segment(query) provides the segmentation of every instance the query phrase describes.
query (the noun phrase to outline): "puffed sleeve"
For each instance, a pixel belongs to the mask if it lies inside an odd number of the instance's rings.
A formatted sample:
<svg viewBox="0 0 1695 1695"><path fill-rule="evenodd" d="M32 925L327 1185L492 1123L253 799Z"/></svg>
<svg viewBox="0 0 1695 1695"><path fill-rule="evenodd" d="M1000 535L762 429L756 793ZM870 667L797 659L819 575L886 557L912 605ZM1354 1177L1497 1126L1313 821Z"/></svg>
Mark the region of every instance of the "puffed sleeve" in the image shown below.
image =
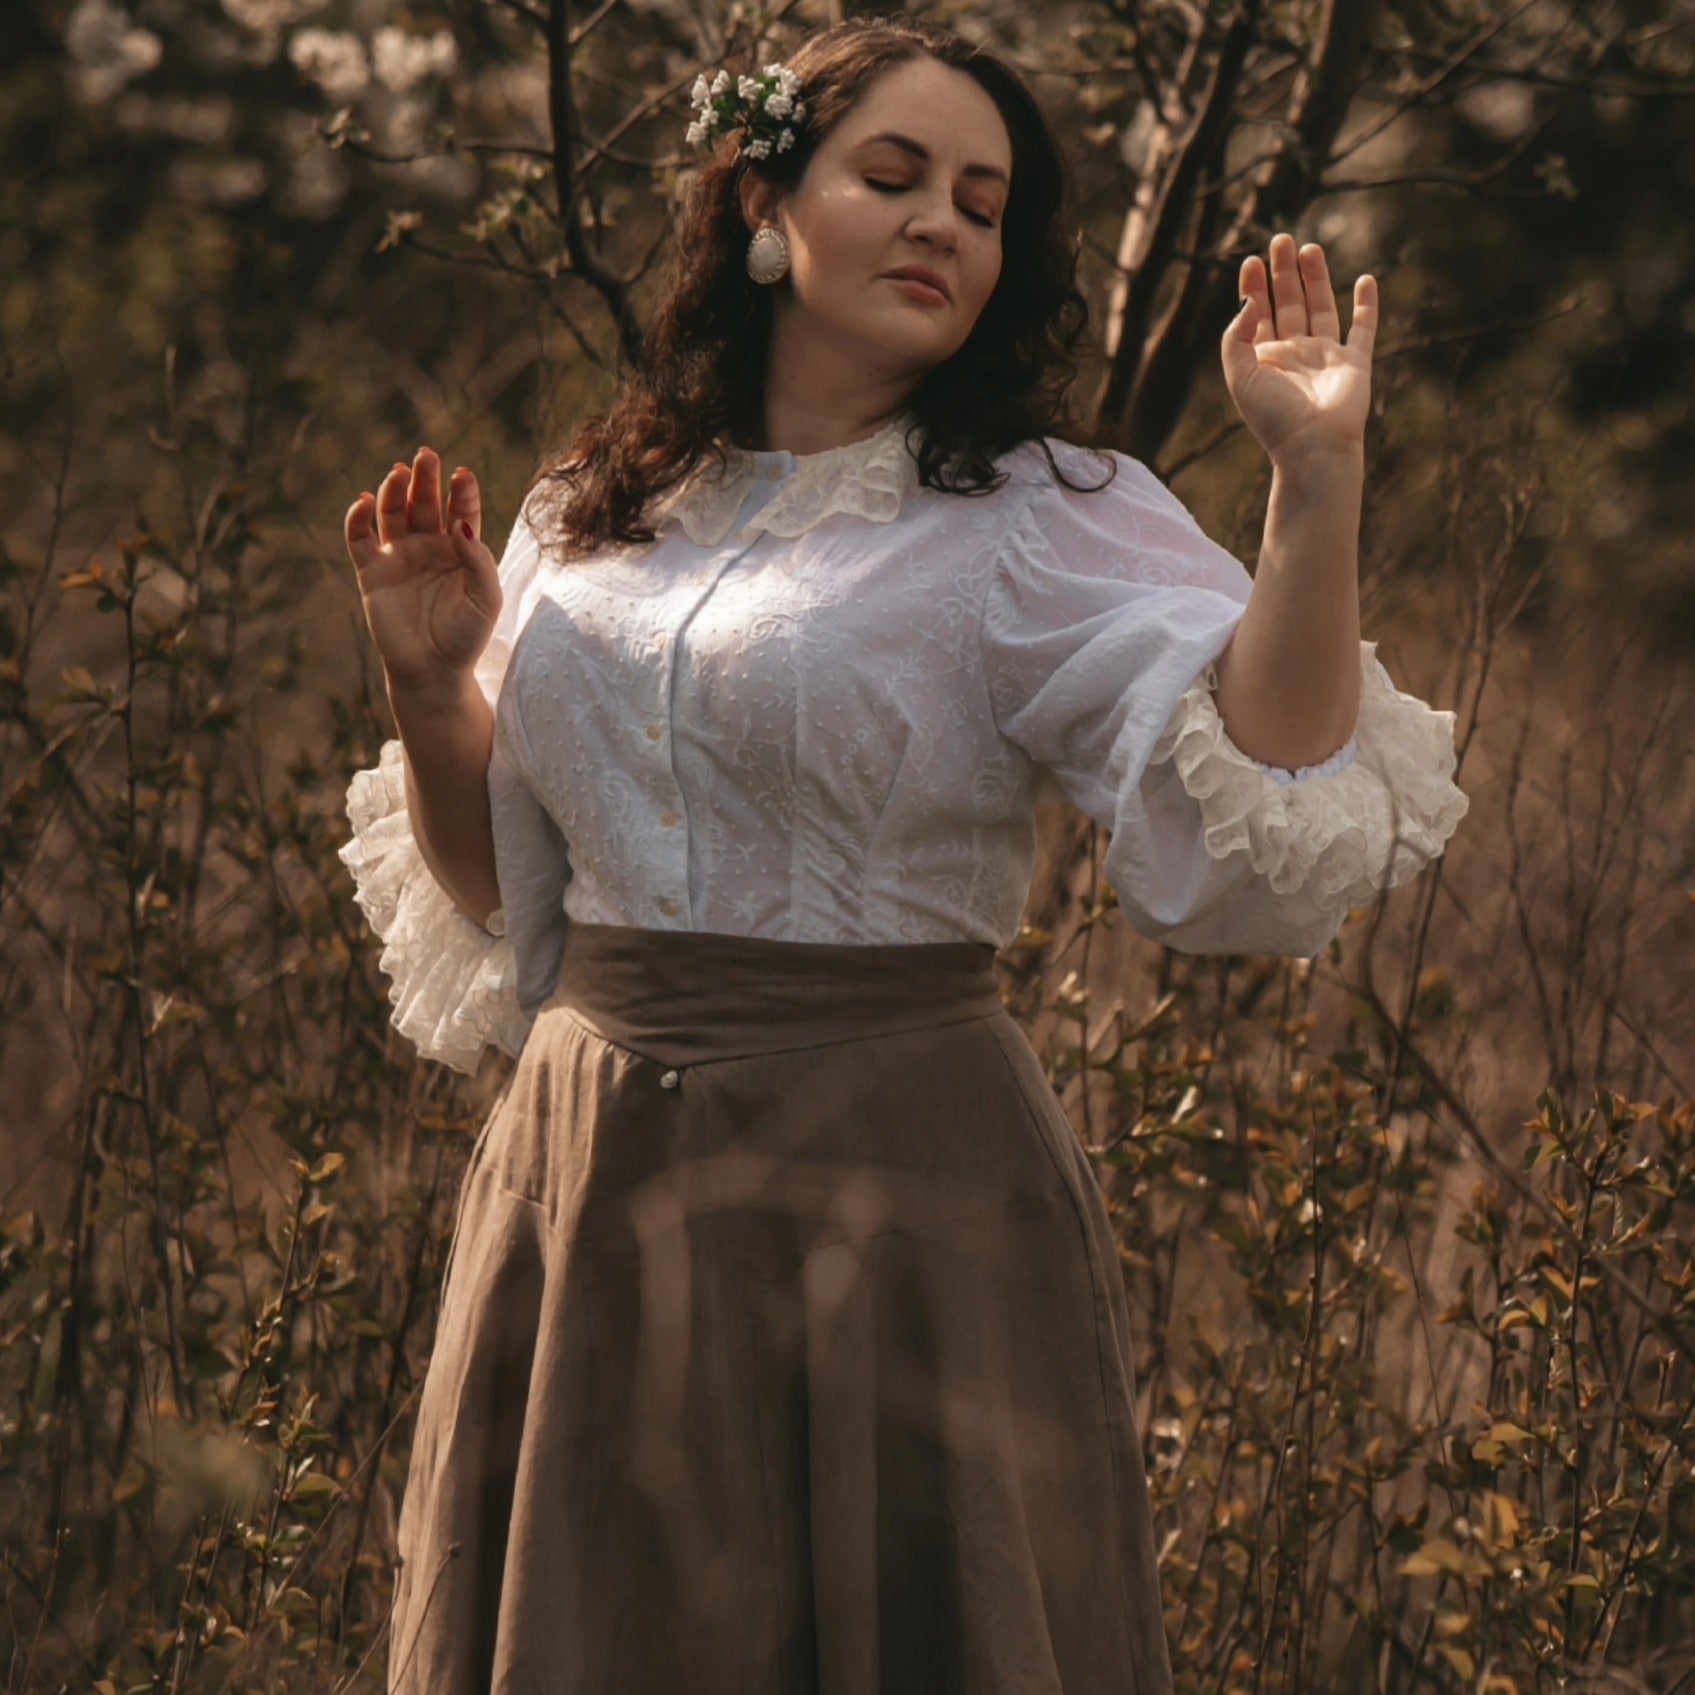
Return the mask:
<svg viewBox="0 0 1695 1695"><path fill-rule="evenodd" d="M1397 689L1369 640L1360 644L1362 699L1354 733L1324 761L1291 772L1250 758L1229 739L1213 700L1214 663L1230 642L1248 602L1253 579L1141 462L1115 452L1116 476L1100 493L1077 493L1045 477L1020 507L999 545L983 616L984 663L992 710L1000 733L1047 769L1080 810L1111 833L1103 869L1136 930L1185 953L1254 952L1311 957L1333 939L1349 910L1406 881L1441 852L1470 803L1455 783L1454 716ZM1055 454L1077 482L1099 483L1101 468L1094 459Z"/></svg>
<svg viewBox="0 0 1695 1695"><path fill-rule="evenodd" d="M500 615L474 673L497 716L488 780L501 903L485 927L470 917L435 879L418 849L406 802L402 743L394 738L383 745L376 767L354 773L345 802L353 837L338 852L356 882L356 899L383 947L378 966L390 980L391 1022L426 1056L468 1073L476 1070L485 1045L519 1053L538 1004L522 995L522 962L531 956L529 929L551 921L542 893L568 878L563 842L524 779L500 710L502 686L515 641L535 601L541 553L534 533L522 513L513 525L499 568L503 599Z"/></svg>

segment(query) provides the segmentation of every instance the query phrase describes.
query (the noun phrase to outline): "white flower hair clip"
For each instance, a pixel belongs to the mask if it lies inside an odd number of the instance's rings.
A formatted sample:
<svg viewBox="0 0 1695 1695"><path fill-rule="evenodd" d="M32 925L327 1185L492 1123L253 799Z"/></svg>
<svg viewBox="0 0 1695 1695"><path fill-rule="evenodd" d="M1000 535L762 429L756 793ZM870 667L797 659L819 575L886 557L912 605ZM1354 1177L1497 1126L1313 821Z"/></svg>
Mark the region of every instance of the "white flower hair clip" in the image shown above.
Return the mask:
<svg viewBox="0 0 1695 1695"><path fill-rule="evenodd" d="M788 150L796 142L796 126L804 120L807 108L799 97L800 79L780 63L771 63L759 75L734 78L723 68L709 84L704 75L698 76L691 92L691 103L698 115L685 132L688 143L710 148L722 135L741 128L740 152L750 159L763 159Z"/></svg>

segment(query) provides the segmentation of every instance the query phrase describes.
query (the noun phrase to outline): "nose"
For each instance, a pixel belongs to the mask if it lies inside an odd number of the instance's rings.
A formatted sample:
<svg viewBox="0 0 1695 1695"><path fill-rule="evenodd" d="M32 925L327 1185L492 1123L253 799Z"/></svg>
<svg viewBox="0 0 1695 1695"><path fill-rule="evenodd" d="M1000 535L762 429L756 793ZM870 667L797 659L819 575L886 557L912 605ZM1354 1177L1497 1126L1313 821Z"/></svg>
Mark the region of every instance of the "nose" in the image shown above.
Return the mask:
<svg viewBox="0 0 1695 1695"><path fill-rule="evenodd" d="M951 252L958 243L961 216L948 194L920 196L907 227L909 235Z"/></svg>

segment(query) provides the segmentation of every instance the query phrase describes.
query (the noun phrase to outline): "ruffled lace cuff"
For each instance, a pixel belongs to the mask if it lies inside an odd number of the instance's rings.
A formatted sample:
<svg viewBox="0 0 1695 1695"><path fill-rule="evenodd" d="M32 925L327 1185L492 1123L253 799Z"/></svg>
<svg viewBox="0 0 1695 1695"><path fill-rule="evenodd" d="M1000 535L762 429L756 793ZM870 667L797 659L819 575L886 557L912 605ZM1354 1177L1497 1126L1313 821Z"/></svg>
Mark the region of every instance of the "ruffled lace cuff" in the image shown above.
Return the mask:
<svg viewBox="0 0 1695 1695"><path fill-rule="evenodd" d="M504 934L503 908L490 916L488 930L470 918L438 883L424 861L412 831L406 800L403 749L399 739L384 744L377 767L356 772L347 792L346 812L354 834L338 855L355 879L357 901L384 947L378 965L390 979L391 1022L424 1055L467 1073L475 1072L484 1046L491 1043L516 1056L531 1023L518 1006L514 949Z"/></svg>
<svg viewBox="0 0 1695 1695"><path fill-rule="evenodd" d="M1329 760L1291 772L1265 765L1242 752L1227 735L1212 694L1217 674L1212 666L1184 693L1152 753L1153 762L1171 759L1186 791L1200 803L1206 850L1216 860L1245 849L1253 866L1279 895L1303 890L1318 906L1336 914L1373 902L1379 893L1402 885L1442 852L1470 803L1455 783L1454 714L1399 691L1376 656L1376 642L1361 641L1362 697L1354 735Z"/></svg>

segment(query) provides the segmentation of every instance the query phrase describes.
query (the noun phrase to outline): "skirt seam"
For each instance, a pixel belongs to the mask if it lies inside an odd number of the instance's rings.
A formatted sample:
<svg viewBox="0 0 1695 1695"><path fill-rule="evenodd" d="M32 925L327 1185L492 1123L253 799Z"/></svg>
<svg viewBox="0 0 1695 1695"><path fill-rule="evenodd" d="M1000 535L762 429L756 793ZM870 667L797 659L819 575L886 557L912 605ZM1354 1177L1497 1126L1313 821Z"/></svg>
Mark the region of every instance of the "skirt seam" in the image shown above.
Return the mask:
<svg viewBox="0 0 1695 1695"><path fill-rule="evenodd" d="M1098 1376L1104 1420L1103 1430L1115 1501L1122 1496L1117 1453L1111 1435L1110 1400L1102 1346L1100 1309L1107 1296L1097 1277L1095 1256L1090 1247L1088 1229L1069 1184L1064 1185L1071 1204L1091 1287ZM992 1024L996 1050L1011 1082L1032 1120L1048 1158L1063 1179L1065 1172L1054 1152L1036 1105L1005 1048L1007 1038L1003 1026ZM1135 1623L1121 1567L1117 1586L1123 1610L1127 1647L1136 1641ZM1133 1690L1141 1689L1141 1676L1135 1665L1133 1648L1128 1658Z"/></svg>

